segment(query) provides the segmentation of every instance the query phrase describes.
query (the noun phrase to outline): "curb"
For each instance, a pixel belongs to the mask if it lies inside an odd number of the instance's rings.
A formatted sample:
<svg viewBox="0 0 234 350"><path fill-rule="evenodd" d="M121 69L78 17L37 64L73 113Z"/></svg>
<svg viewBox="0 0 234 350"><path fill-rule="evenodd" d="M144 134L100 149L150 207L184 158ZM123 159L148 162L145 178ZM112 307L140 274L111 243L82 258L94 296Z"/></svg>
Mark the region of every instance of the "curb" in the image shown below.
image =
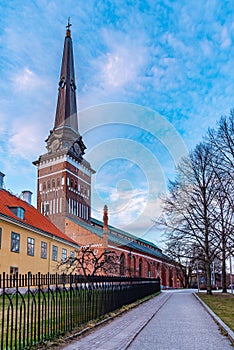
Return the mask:
<svg viewBox="0 0 234 350"><path fill-rule="evenodd" d="M127 310L121 309L116 312L113 316L108 316L105 318L95 323L91 326L88 326L79 331L73 333L69 335L66 335L62 338L55 339L54 341L41 345L43 346L36 349L47 349L49 344L50 348L54 349L58 348L58 343L61 347L65 341L72 341L77 338L84 335L90 331L94 330L100 326L109 322L110 321L114 320L116 318L121 316L126 313L151 300L163 294L162 293L161 290L158 294L153 296L146 300L142 299L139 299L137 304L133 306L129 309ZM145 321L147 322L141 327L143 328L150 320L154 315L149 319ZM131 339L130 343L128 342L127 346L129 346L132 341ZM165 301L163 304L167 301L167 297Z"/></svg>
<svg viewBox="0 0 234 350"><path fill-rule="evenodd" d="M225 333L232 343L234 346L234 332L218 317L207 305L204 301L202 301L196 293L193 293L193 294L195 297L201 304L214 320L218 325Z"/></svg>

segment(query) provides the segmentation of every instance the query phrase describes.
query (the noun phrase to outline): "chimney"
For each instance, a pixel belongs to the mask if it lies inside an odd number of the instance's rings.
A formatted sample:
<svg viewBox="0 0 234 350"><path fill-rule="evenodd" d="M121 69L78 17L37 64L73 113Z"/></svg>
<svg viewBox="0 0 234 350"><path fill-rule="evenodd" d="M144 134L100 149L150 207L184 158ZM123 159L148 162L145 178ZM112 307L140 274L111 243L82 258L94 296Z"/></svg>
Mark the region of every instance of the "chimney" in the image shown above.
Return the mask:
<svg viewBox="0 0 234 350"><path fill-rule="evenodd" d="M107 249L108 247L108 209L107 205L105 205L103 211L103 243L104 249Z"/></svg>
<svg viewBox="0 0 234 350"><path fill-rule="evenodd" d="M108 209L107 205L105 205L103 211L103 225L104 223L103 227L103 231L107 231L108 229Z"/></svg>
<svg viewBox="0 0 234 350"><path fill-rule="evenodd" d="M4 175L1 171L0 174L0 189L3 189L3 181L5 174Z"/></svg>
<svg viewBox="0 0 234 350"><path fill-rule="evenodd" d="M31 191L27 190L23 191L22 192L22 199L27 202L27 203L31 205L32 193Z"/></svg>

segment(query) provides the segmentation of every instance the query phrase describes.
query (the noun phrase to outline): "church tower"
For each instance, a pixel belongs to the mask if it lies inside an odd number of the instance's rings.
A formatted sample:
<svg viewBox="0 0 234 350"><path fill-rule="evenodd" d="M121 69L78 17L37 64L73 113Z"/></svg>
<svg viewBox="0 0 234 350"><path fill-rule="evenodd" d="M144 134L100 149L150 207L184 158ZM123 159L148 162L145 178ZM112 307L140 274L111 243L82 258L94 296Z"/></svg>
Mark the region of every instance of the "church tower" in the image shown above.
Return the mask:
<svg viewBox="0 0 234 350"><path fill-rule="evenodd" d="M94 172L89 163L83 158L86 147L78 130L78 122L76 98L76 89L74 63L70 21L68 19L68 24L66 28L60 78L58 90L57 108L55 117L54 126L45 142L46 142L47 153L41 155L37 161L32 163L37 166L38 171L37 206L38 210L45 215L61 230L65 233L65 217L75 218L89 223L91 214L91 176Z"/></svg>

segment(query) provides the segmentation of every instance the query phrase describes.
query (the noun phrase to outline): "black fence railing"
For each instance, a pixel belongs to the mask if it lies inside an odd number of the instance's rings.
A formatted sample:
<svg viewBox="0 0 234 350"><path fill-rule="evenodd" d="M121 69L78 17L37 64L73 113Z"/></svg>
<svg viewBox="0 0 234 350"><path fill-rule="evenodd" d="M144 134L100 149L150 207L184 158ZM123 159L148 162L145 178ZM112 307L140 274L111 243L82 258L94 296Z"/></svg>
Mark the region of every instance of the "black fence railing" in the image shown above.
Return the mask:
<svg viewBox="0 0 234 350"><path fill-rule="evenodd" d="M68 275L48 274L44 275L40 274L34 275L29 274L27 275L11 276L4 274L0 276L0 349L23 349L32 347L32 346L57 337L65 333L76 329L92 320L95 320L110 312L144 297L154 293L160 291L160 279L94 276L96 277L85 277L78 275Z"/></svg>

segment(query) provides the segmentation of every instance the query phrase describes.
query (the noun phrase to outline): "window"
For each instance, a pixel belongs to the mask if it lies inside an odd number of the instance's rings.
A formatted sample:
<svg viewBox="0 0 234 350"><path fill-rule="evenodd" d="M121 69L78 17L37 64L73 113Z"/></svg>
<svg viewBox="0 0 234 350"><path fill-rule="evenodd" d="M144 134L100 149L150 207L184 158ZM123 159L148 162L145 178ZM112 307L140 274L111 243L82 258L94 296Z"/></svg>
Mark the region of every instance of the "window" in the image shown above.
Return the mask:
<svg viewBox="0 0 234 350"><path fill-rule="evenodd" d="M18 273L18 267L12 266L10 266L10 274L13 275L17 275Z"/></svg>
<svg viewBox="0 0 234 350"><path fill-rule="evenodd" d="M55 180L53 178L52 183L52 188L55 188Z"/></svg>
<svg viewBox="0 0 234 350"><path fill-rule="evenodd" d="M20 250L20 235L16 233L12 232L11 237L11 251L14 252L19 252Z"/></svg>
<svg viewBox="0 0 234 350"><path fill-rule="evenodd" d="M50 189L50 180L48 180L47 185L47 189Z"/></svg>
<svg viewBox="0 0 234 350"><path fill-rule="evenodd" d="M44 192L46 189L46 184L47 183L43 182L43 188L42 186Z"/></svg>
<svg viewBox="0 0 234 350"><path fill-rule="evenodd" d="M125 274L125 257L123 252L120 257L120 276L124 276Z"/></svg>
<svg viewBox="0 0 234 350"><path fill-rule="evenodd" d="M9 207L9 208L12 212L14 215L23 220L24 220L24 216L25 210L21 207Z"/></svg>
<svg viewBox="0 0 234 350"><path fill-rule="evenodd" d="M2 242L2 228L0 228L0 248L1 250Z"/></svg>
<svg viewBox="0 0 234 350"><path fill-rule="evenodd" d="M77 202L75 199L74 204L74 209L73 214L76 215L77 215Z"/></svg>
<svg viewBox="0 0 234 350"><path fill-rule="evenodd" d="M23 208L19 207L18 206L17 216L23 220L24 220L24 216L25 210Z"/></svg>
<svg viewBox="0 0 234 350"><path fill-rule="evenodd" d="M47 243L42 241L41 244L41 258L46 259L47 257Z"/></svg>
<svg viewBox="0 0 234 350"><path fill-rule="evenodd" d="M35 240L32 238L28 237L27 244L27 254L31 256L34 256L34 254Z"/></svg>
<svg viewBox="0 0 234 350"><path fill-rule="evenodd" d="M63 262L66 261L67 257L67 250L63 248L62 251L62 260Z"/></svg>
<svg viewBox="0 0 234 350"><path fill-rule="evenodd" d="M61 179L57 178L57 187L61 186L60 185L60 180Z"/></svg>
<svg viewBox="0 0 234 350"><path fill-rule="evenodd" d="M58 247L53 245L52 248L52 259L53 261L57 261L58 259Z"/></svg>
<svg viewBox="0 0 234 350"><path fill-rule="evenodd" d="M72 265L74 263L75 259L75 255L74 251L70 251L70 265Z"/></svg>

